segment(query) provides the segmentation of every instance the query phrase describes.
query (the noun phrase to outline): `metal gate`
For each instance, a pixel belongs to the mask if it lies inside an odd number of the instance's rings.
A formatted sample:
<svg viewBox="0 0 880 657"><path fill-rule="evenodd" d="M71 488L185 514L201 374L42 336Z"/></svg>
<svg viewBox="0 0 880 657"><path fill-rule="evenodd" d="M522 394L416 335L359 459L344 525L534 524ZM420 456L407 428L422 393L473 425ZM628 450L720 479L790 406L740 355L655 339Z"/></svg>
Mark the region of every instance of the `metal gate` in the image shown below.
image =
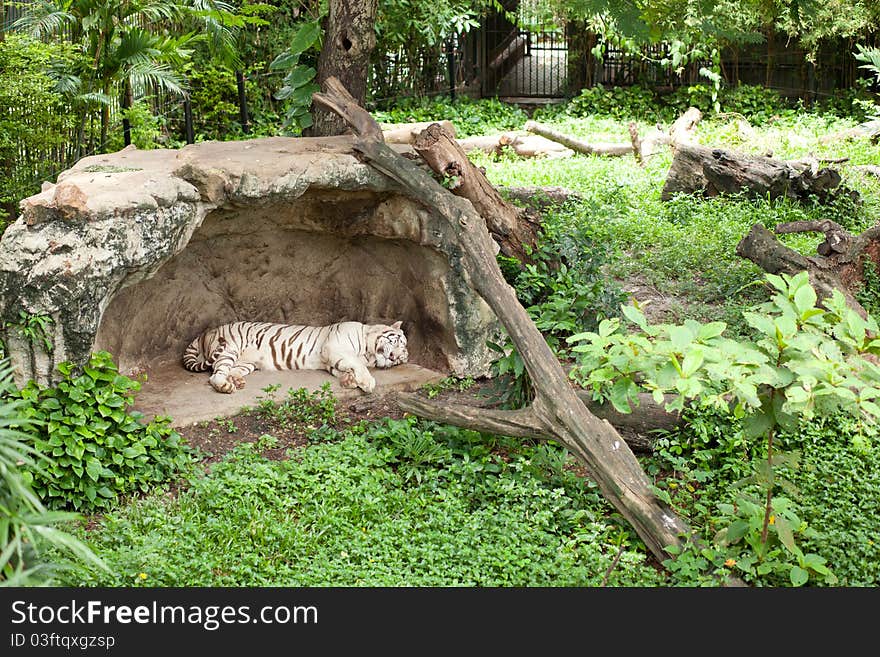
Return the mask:
<svg viewBox="0 0 880 657"><path fill-rule="evenodd" d="M481 46L483 55L481 83L482 96L545 98L563 97L567 91L568 50L565 29L562 25L542 25L527 17L528 7L520 6L519 1L508 2L507 11L490 15L483 24Z"/></svg>

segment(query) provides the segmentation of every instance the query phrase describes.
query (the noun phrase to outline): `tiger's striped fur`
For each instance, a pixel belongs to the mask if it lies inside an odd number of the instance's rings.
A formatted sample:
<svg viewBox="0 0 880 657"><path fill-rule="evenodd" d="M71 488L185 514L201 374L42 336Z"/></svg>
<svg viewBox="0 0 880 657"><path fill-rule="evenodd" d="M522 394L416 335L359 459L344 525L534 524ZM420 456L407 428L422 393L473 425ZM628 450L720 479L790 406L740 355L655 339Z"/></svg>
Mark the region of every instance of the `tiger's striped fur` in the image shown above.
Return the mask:
<svg viewBox="0 0 880 657"><path fill-rule="evenodd" d="M209 382L217 392L230 393L245 386L244 377L256 370L325 369L340 380L341 386L349 388L358 387L368 393L373 391L376 382L367 367L389 368L408 361L407 342L399 321L391 325L342 322L320 327L257 322L239 321L206 330L189 344L183 355L183 367L194 372L213 370Z"/></svg>

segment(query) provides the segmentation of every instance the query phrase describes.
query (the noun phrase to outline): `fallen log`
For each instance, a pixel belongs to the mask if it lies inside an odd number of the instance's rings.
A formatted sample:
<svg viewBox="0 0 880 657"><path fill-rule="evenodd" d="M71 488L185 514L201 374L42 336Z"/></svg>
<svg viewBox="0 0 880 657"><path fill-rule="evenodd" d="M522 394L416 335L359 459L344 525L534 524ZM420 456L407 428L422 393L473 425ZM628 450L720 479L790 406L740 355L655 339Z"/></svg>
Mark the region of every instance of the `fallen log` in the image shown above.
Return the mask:
<svg viewBox="0 0 880 657"><path fill-rule="evenodd" d="M490 434L537 440L559 440L535 419L534 413L529 412L500 410L464 404L434 403L415 393L396 393L394 398L398 406L406 412L436 421ZM601 420L606 420L614 427L631 450L640 453L650 453L654 446L649 434L653 431L674 429L680 423L680 416L672 414L653 404L653 400L647 400L645 408L638 406L629 414L618 413L611 405L595 402L587 391L579 391L578 396L591 413Z"/></svg>
<svg viewBox="0 0 880 657"><path fill-rule="evenodd" d="M776 236L760 224L755 224L736 247L736 254L751 261L768 273L794 275L802 271L807 271L820 302L837 290L844 294L847 304L863 317L868 315L854 295L863 287L865 262L870 259L876 267L880 267L880 225L876 225L859 234L854 236L832 220L793 222L776 226L775 233L780 234L800 232L822 232L826 239L817 246L818 256L805 256L781 243Z"/></svg>
<svg viewBox="0 0 880 657"><path fill-rule="evenodd" d="M576 152L589 155L608 156L621 156L633 154L633 147L631 143L599 143L591 144L556 131L534 121L527 121L525 125L526 130L556 142Z"/></svg>
<svg viewBox="0 0 880 657"><path fill-rule="evenodd" d="M550 158L567 157L573 155L573 151L559 143L537 135L525 135L510 132L499 135L470 137L456 140L466 153L475 150L481 150L487 154L500 155L507 149L522 157L546 157Z"/></svg>
<svg viewBox="0 0 880 657"><path fill-rule="evenodd" d="M438 122L433 121L402 124L382 125L382 131L385 142L389 144L395 143L408 144L413 144L418 134L430 125L434 123L438 123L454 138L456 134L456 130L452 122L447 120L443 120Z"/></svg>
<svg viewBox="0 0 880 657"><path fill-rule="evenodd" d="M699 109L692 107L687 110L673 123L668 132L663 132L659 124L644 137L640 136L635 122L630 122L628 126L633 150L636 160L640 166L644 166L648 158L660 151L660 146L670 146L674 149L677 144L693 144L695 128L703 116Z"/></svg>
<svg viewBox="0 0 880 657"><path fill-rule="evenodd" d="M880 119L876 119L859 124L856 127L819 138L821 143L831 143L847 139L862 139L860 138L875 139L880 138Z"/></svg>
<svg viewBox="0 0 880 657"><path fill-rule="evenodd" d="M535 388L535 400L526 408L514 411L476 410L485 419L490 418L497 423L498 432L510 434L517 426L530 433L534 426L567 448L586 468L606 498L633 527L651 552L662 562L691 539L693 531L652 491L652 483L627 445L611 424L592 415L579 400L559 362L504 278L493 254L492 241L485 221L468 201L451 194L434 180L384 144L380 130L370 115L358 105L337 80L331 78L325 84L325 91L313 95L314 102L339 114L354 129L355 149L368 164L396 181L405 193L446 219L455 230L462 271L502 323L518 352L523 355L526 369ZM450 408L418 399L418 414L426 418L448 417ZM475 411L466 407L453 409L466 414Z"/></svg>
<svg viewBox="0 0 880 657"><path fill-rule="evenodd" d="M880 166L876 165L857 165L852 168L858 171L880 178Z"/></svg>
<svg viewBox="0 0 880 657"><path fill-rule="evenodd" d="M677 194L700 194L711 197L721 194L733 194L744 193L749 196L760 198L776 198L785 197L804 203L815 196L821 202L827 202L845 193L855 200L859 197L858 193L842 186L840 173L830 167L820 167L816 160L784 161L767 157L739 154L732 151L680 142L675 144L675 154L661 194L661 200L668 200Z"/></svg>
<svg viewBox="0 0 880 657"><path fill-rule="evenodd" d="M695 127L700 121L702 117L702 112L698 109L694 107L690 107L674 122L669 131L670 144L674 147L684 144L692 144L694 140Z"/></svg>
<svg viewBox="0 0 880 657"><path fill-rule="evenodd" d="M523 211L506 201L489 182L483 173L469 161L466 154L453 137L443 129L440 124L435 123L430 125L417 136L413 147L436 174L447 181L446 187L456 195L468 199L486 223L504 255L515 258L521 262L531 261L526 251L533 248L536 244L539 225L534 215Z"/></svg>

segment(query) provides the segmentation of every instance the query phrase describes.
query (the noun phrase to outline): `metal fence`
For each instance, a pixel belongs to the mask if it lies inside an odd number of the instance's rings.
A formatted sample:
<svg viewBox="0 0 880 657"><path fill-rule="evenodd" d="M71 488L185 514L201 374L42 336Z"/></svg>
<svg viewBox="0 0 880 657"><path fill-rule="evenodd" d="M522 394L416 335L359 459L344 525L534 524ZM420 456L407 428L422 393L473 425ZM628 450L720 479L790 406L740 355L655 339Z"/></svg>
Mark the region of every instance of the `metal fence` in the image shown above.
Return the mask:
<svg viewBox="0 0 880 657"><path fill-rule="evenodd" d="M0 1L0 12L2 12L2 20L0 20L0 31L7 31L16 20L22 15L24 8L29 2L24 1L16 2L6 2Z"/></svg>
<svg viewBox="0 0 880 657"><path fill-rule="evenodd" d="M699 70L710 65L705 61L693 61L675 72L660 63L668 54L668 45L662 43L644 47L634 53L616 39L604 39L589 31L584 23L545 17L545 24L522 12L535 10L524 4L518 11L492 14L484 20L479 32L480 92L485 96L535 98L550 97L561 98L577 94L581 89L601 84L605 86L627 86L637 84L666 88L708 82ZM722 53L721 66L723 78L730 84L745 83L773 88L785 96L808 99L831 95L835 90L854 87L859 78L865 77L853 55L856 41L844 39L823 43L812 54L779 36L770 35L768 42L726 49ZM880 35L865 35L858 41L869 45L879 43ZM601 59L592 54L597 45L602 52Z"/></svg>

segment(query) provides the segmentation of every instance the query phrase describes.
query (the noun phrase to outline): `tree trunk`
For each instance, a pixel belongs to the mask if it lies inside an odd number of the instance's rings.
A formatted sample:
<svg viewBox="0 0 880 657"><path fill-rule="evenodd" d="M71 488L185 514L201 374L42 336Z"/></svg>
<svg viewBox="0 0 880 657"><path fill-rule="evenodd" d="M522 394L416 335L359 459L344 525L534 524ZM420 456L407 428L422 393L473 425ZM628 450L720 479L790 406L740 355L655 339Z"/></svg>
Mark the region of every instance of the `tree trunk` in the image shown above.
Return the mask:
<svg viewBox="0 0 880 657"><path fill-rule="evenodd" d="M848 194L854 199L858 199L858 193L841 186L841 175L835 170L827 167L819 168L818 161L784 161L766 157L744 155L730 151L685 143L678 143L675 149L675 155L661 194L661 200L670 200L676 193L692 194L696 193L710 196L744 193L751 197L764 198L785 197L802 202L809 201L811 196L815 196L822 202L828 202L840 194Z"/></svg>
<svg viewBox="0 0 880 657"><path fill-rule="evenodd" d="M97 150L102 153L105 152L106 146L108 139L108 135L110 116L110 108L108 104L105 103L101 105L100 124L100 142ZM110 85L109 81L105 81L102 91L105 96L109 97L110 93Z"/></svg>
<svg viewBox="0 0 880 657"><path fill-rule="evenodd" d="M680 548L691 535L691 529L652 493L652 484L629 447L609 423L592 415L579 400L559 362L504 278L493 254L492 242L485 222L470 203L451 194L428 175L384 144L379 127L334 78L325 83L326 92L314 94L315 103L338 113L355 130L357 150L366 162L398 183L406 194L447 219L459 237L453 247L459 251L462 270L505 327L518 352L522 355L536 393L535 401L527 408L514 411L476 411L484 418L490 417L499 423L499 431L510 433L519 425L529 432L537 427L570 450L586 467L606 497L631 524L653 554L662 561L670 557L669 546ZM419 413L428 418L449 412L443 406L425 402Z"/></svg>
<svg viewBox="0 0 880 657"><path fill-rule="evenodd" d="M880 166L876 165L858 165L853 168L864 173L880 178Z"/></svg>
<svg viewBox="0 0 880 657"><path fill-rule="evenodd" d="M507 198L533 208L541 213L550 207L563 204L569 201L582 201L583 197L577 192L566 188L553 186L530 186L526 187L498 187L500 193Z"/></svg>
<svg viewBox="0 0 880 657"><path fill-rule="evenodd" d="M638 163L643 167L648 158L659 152L661 146L671 146L674 150L679 144L692 144L694 137L694 130L702 117L701 110L690 106L673 124L667 133L662 131L659 124L644 136L639 135L637 126L635 122L630 122L628 126L633 152Z"/></svg>
<svg viewBox="0 0 880 657"><path fill-rule="evenodd" d="M132 91L130 81L127 77L123 82L123 91L121 101L121 105L123 117L122 123L123 127L124 146L128 146L132 144L131 137L131 123L126 111L132 107L133 102Z"/></svg>
<svg viewBox="0 0 880 657"><path fill-rule="evenodd" d="M533 414L501 410L480 406L449 403L441 399L431 402L419 394L409 393L397 393L394 400L402 410L438 421L482 432L525 438L545 440L555 439L553 435L547 433L545 427L535 423ZM656 430L671 430L679 426L682 417L677 413L667 412L663 406L656 404L649 393L639 393L640 403L629 413L618 413L611 404L594 401L589 391L579 389L576 394L588 410L601 420L606 420L619 431L627 444L635 452L650 453L654 445L649 434Z"/></svg>
<svg viewBox="0 0 880 657"><path fill-rule="evenodd" d="M250 120L247 102L246 87L243 71L239 70L235 72L238 100L240 125L244 134L250 134Z"/></svg>
<svg viewBox="0 0 880 657"><path fill-rule="evenodd" d="M322 87L329 78L334 77L342 82L359 104L363 105L366 95L370 58L376 43L375 28L378 0L330 0L328 14L325 20L324 39L317 66L317 83ZM344 134L346 125L338 116L319 107L314 107L314 125L304 132L309 136L330 136Z"/></svg>
<svg viewBox="0 0 880 657"><path fill-rule="evenodd" d="M865 138L875 140L880 136L880 119L875 119L861 123L853 128L831 134L820 138L820 143L832 143L847 139L858 139Z"/></svg>
<svg viewBox="0 0 880 657"><path fill-rule="evenodd" d="M491 233L505 256L513 257L522 262L530 261L525 248L535 247L538 225L531 217L503 199L496 189L490 184L483 173L472 164L459 144L438 123L434 123L420 133L413 144L414 148L436 174L449 182L445 185L456 195L468 199L476 211L485 221Z"/></svg>

